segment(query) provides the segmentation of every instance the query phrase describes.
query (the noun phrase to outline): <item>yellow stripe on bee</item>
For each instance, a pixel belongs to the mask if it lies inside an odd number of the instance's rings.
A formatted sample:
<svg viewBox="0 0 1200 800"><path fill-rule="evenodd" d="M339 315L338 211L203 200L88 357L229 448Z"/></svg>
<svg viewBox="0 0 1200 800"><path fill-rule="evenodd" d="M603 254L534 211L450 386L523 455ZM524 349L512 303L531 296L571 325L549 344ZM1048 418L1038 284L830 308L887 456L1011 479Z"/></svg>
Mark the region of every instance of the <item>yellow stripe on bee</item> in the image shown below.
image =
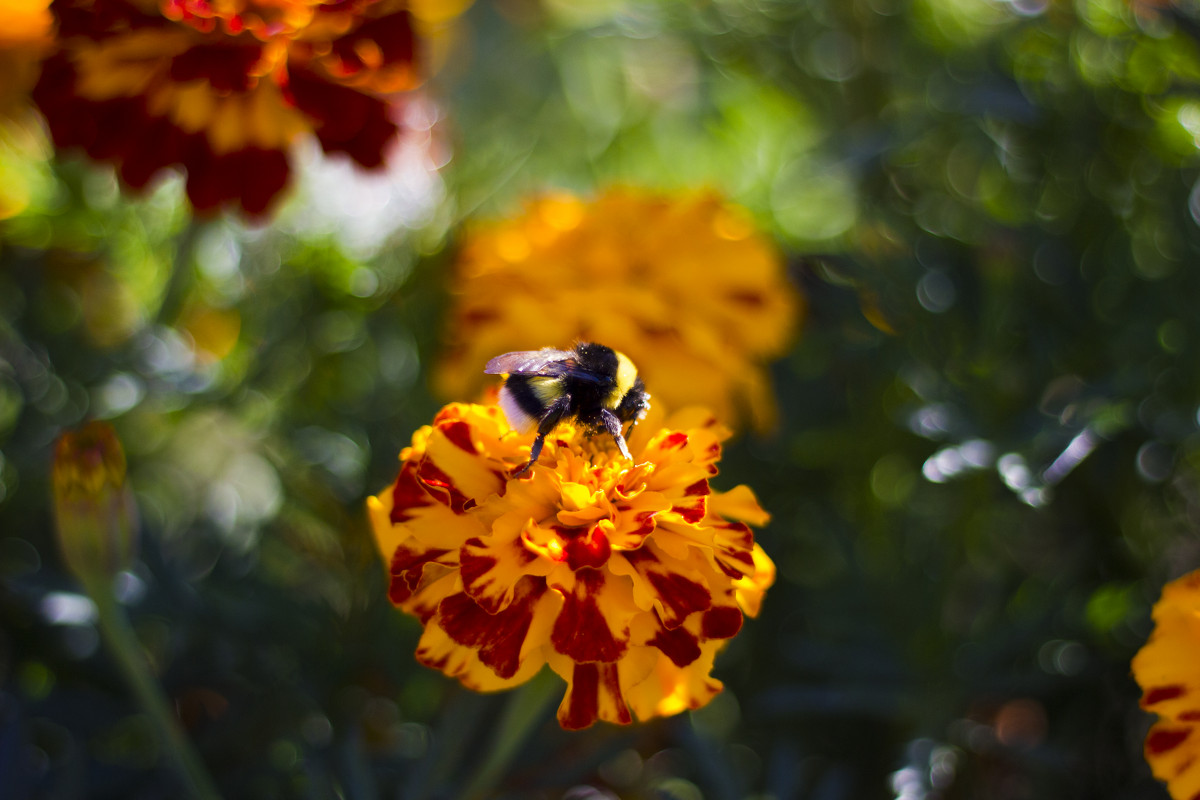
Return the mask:
<svg viewBox="0 0 1200 800"><path fill-rule="evenodd" d="M542 403L548 406L556 400L562 395L562 388L560 378L538 376L529 379L529 384L534 393Z"/></svg>
<svg viewBox="0 0 1200 800"><path fill-rule="evenodd" d="M615 352L618 362L615 387L609 395L606 405L609 409L616 408L624 397L632 388L638 376L637 369L631 360L621 352Z"/></svg>

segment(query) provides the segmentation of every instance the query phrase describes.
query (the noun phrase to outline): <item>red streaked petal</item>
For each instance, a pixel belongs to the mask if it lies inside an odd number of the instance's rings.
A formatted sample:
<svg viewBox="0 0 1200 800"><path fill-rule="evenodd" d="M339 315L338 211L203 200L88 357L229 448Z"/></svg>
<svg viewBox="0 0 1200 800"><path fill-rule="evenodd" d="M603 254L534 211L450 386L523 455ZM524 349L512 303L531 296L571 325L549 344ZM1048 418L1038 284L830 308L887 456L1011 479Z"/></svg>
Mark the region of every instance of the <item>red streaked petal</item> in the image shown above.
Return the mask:
<svg viewBox="0 0 1200 800"><path fill-rule="evenodd" d="M707 514L707 501L708 499L706 495L689 496L686 501L677 503L671 508L671 512L680 515L685 523L692 524L696 524L703 520Z"/></svg>
<svg viewBox="0 0 1200 800"><path fill-rule="evenodd" d="M616 664L576 664L565 696L559 708L558 718L562 727L569 730L578 730L588 727L599 719L621 724L631 724L632 717L621 690L618 668Z"/></svg>
<svg viewBox="0 0 1200 800"><path fill-rule="evenodd" d="M502 678L513 677L520 666L522 651L526 635L533 621L533 612L539 598L546 591L544 581L528 576L516 588L513 601L503 610L495 614L489 614L468 595L461 593L449 596L440 604L435 622L457 643L477 650L480 661Z"/></svg>
<svg viewBox="0 0 1200 800"><path fill-rule="evenodd" d="M310 70L300 67L292 67L289 71L289 90L297 107L316 121L315 132L326 152L344 152L364 167L373 168L381 166L384 160L384 148L397 134L398 128L388 117L388 105L382 101L351 88L324 81Z"/></svg>
<svg viewBox="0 0 1200 800"><path fill-rule="evenodd" d="M743 522L717 524L713 529L713 540L715 555L718 562L725 572L735 579L754 574L755 570L753 533Z"/></svg>
<svg viewBox="0 0 1200 800"><path fill-rule="evenodd" d="M417 648L416 657L419 663L442 672L461 681L464 686L475 691L486 692L504 690L527 681L543 667L545 663L536 652L524 659L516 673L508 678L499 677L493 669L483 663L475 650L459 644L452 639L437 624L427 624Z"/></svg>
<svg viewBox="0 0 1200 800"><path fill-rule="evenodd" d="M1152 706L1166 701L1180 698L1187 694L1187 688L1180 684L1171 684L1173 685L1159 686L1146 689L1141 700L1141 707L1148 709Z"/></svg>
<svg viewBox="0 0 1200 800"><path fill-rule="evenodd" d="M446 436L447 440L454 444L467 453L473 455L477 455L477 450L471 435L471 426L463 420L452 420L438 426L438 429Z"/></svg>
<svg viewBox="0 0 1200 800"><path fill-rule="evenodd" d="M129 150L121 167L121 176L132 189L139 190L146 188L156 176L165 171L170 165L179 163L185 149L190 143L190 138L164 118L148 121L147 127L141 133L139 147Z"/></svg>
<svg viewBox="0 0 1200 800"><path fill-rule="evenodd" d="M644 546L638 550L625 552L625 558L650 589L664 623L669 628L675 628L681 625L689 615L709 608L712 600L710 591L704 584L683 573L678 565L665 563L651 546Z"/></svg>
<svg viewBox="0 0 1200 800"><path fill-rule="evenodd" d="M454 553L445 549L420 549L404 545L398 547L393 555L390 568L391 582L388 596L394 604L400 605L409 600L420 585L427 565L433 563L452 566L454 561L445 557Z"/></svg>
<svg viewBox="0 0 1200 800"><path fill-rule="evenodd" d="M658 632L647 644L658 649L678 667L684 667L694 662L700 657L701 651L697 637L682 627L671 629L661 626Z"/></svg>
<svg viewBox="0 0 1200 800"><path fill-rule="evenodd" d="M334 41L332 49L347 70L356 72L370 66L381 66L395 64L411 64L415 57L415 38L408 12L401 12L366 21L348 34ZM369 43L377 49L382 61L377 65L367 65L360 56L364 43Z"/></svg>
<svg viewBox="0 0 1200 800"><path fill-rule="evenodd" d="M411 518L413 509L420 506L427 506L435 501L425 487L423 483L418 480L416 472L416 465L407 462L402 468L392 489L392 509L390 513L390 520L394 523L401 523Z"/></svg>
<svg viewBox="0 0 1200 800"><path fill-rule="evenodd" d="M170 60L169 75L172 80L178 82L205 80L218 92L243 92L251 87L250 72L262 55L262 46L257 43L231 42L197 43Z"/></svg>
<svg viewBox="0 0 1200 800"><path fill-rule="evenodd" d="M181 159L187 170L187 194L196 211L202 214L216 211L226 205L240 205L248 214L255 216L263 214L288 183L289 171L286 155L279 151L250 147L219 155L215 154L204 137L197 135L190 138Z"/></svg>
<svg viewBox="0 0 1200 800"><path fill-rule="evenodd" d="M701 619L701 635L707 639L727 639L733 637L740 631L743 621L743 615L740 609L735 606L717 606L706 610Z"/></svg>
<svg viewBox="0 0 1200 800"><path fill-rule="evenodd" d="M746 615L752 618L757 616L760 611L765 592L773 585L776 575L776 568L774 563L766 554L765 550L756 543L753 549L754 573L737 579L733 583L735 600Z"/></svg>
<svg viewBox="0 0 1200 800"><path fill-rule="evenodd" d="M499 539L493 535L486 538L472 538L464 544L459 555L464 590L485 610L491 614L499 613L512 602L517 588L523 576L548 574L552 564L540 564L538 556L526 548L518 537Z"/></svg>
<svg viewBox="0 0 1200 800"><path fill-rule="evenodd" d="M611 530L611 525L606 524L607 521L602 521L589 529L560 529L564 543L564 552L568 566L573 570L588 568L601 568L606 564L612 552L606 530Z"/></svg>
<svg viewBox="0 0 1200 800"><path fill-rule="evenodd" d="M1155 727L1147 737L1145 745L1147 756L1161 756L1179 747L1190 735L1193 729L1189 727L1183 728Z"/></svg>
<svg viewBox="0 0 1200 800"><path fill-rule="evenodd" d="M672 502L660 492L642 491L631 497L618 500L615 504L616 517L614 521L614 532L611 538L612 547L621 550L633 550L641 547L646 538L655 531L657 514L671 509Z"/></svg>
<svg viewBox="0 0 1200 800"><path fill-rule="evenodd" d="M606 587L606 576L602 571L591 569L582 569L577 572L574 590L564 595L564 604L551 633L551 641L556 651L579 662L616 662L625 651L629 636L628 626L614 634L604 610L601 606L601 599Z"/></svg>
<svg viewBox="0 0 1200 800"><path fill-rule="evenodd" d="M458 420L440 421L432 428L418 472L423 482L432 489L444 491L447 502L458 511L466 510L468 499L479 503L491 494L504 490L504 480L496 474L494 462L479 454L474 447L464 448L463 433Z"/></svg>

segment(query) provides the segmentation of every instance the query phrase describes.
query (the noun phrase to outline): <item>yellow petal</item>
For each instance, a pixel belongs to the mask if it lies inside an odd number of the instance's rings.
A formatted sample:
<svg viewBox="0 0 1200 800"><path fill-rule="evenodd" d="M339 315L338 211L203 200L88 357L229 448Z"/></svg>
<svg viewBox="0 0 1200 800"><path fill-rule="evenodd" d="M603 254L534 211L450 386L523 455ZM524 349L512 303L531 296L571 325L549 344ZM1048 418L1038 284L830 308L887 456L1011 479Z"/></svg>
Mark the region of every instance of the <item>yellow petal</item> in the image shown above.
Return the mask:
<svg viewBox="0 0 1200 800"><path fill-rule="evenodd" d="M773 585L776 575L776 568L774 563L767 555L761 546L755 544L753 550L754 570L753 574L734 581L735 595L738 604L748 617L758 617L766 590Z"/></svg>
<svg viewBox="0 0 1200 800"><path fill-rule="evenodd" d="M722 643L714 642L701 647L701 658L684 668L678 667L666 657L659 654L653 671L642 681L626 690L625 696L637 718L642 721L659 716L669 716L691 709L700 708L712 699L724 687L721 682L710 675L715 657Z"/></svg>
<svg viewBox="0 0 1200 800"><path fill-rule="evenodd" d="M744 485L740 485L727 492L713 494L709 502L709 511L726 519L743 521L758 527L764 526L770 522L770 515L760 506L756 497L750 488Z"/></svg>

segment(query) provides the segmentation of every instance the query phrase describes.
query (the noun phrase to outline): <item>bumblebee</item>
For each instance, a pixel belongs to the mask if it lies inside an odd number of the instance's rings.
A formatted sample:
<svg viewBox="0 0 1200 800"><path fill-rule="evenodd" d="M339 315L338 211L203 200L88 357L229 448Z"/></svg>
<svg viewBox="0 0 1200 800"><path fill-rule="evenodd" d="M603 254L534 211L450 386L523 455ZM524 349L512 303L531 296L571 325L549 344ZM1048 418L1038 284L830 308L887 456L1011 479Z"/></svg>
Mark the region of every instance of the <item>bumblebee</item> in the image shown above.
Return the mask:
<svg viewBox="0 0 1200 800"><path fill-rule="evenodd" d="M623 456L632 461L623 433L625 423L637 424L649 408L649 396L635 366L627 356L601 344L583 342L568 350L547 349L511 352L490 359L484 373L506 375L499 396L499 402L511 426L522 433L537 427L537 434L530 452L530 459L513 477L519 477L529 470L538 459L546 437L560 421L574 419L583 425L589 436L605 430L614 440Z"/></svg>

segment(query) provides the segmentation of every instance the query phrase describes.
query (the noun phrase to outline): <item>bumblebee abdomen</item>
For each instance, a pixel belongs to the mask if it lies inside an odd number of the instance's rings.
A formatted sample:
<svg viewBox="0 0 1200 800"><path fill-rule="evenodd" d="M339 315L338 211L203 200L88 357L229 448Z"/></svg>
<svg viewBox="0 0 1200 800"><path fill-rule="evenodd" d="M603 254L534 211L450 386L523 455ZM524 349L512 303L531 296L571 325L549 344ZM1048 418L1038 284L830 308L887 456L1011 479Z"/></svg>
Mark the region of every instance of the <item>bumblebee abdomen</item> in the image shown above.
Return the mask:
<svg viewBox="0 0 1200 800"><path fill-rule="evenodd" d="M500 404L513 427L522 431L526 431L536 426L550 405L563 394L563 385L561 379L539 376L509 375L500 392Z"/></svg>

